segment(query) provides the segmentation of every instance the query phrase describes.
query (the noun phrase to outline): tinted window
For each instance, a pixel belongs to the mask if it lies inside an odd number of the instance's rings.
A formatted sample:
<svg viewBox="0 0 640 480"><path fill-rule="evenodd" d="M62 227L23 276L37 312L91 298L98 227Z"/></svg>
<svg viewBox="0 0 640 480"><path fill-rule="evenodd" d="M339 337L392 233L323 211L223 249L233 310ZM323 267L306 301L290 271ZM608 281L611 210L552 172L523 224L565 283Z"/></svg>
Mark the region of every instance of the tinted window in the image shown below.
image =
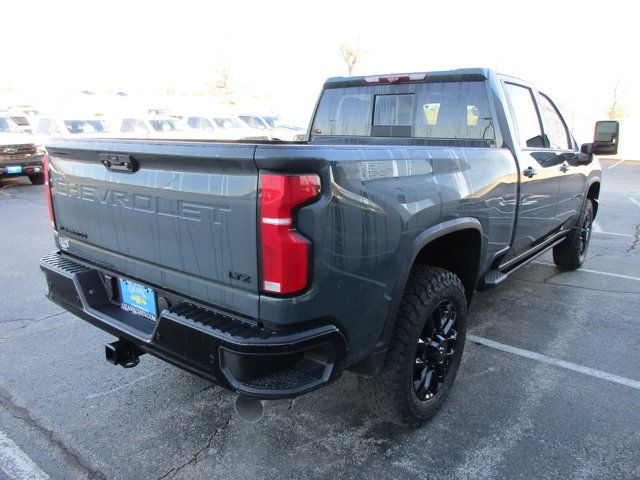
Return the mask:
<svg viewBox="0 0 640 480"><path fill-rule="evenodd" d="M488 144L494 142L495 136L486 90L484 82L442 82L338 88L325 90L317 111L312 130L312 136L370 136L377 137L388 136L405 138L409 137L442 140L484 140Z"/></svg>
<svg viewBox="0 0 640 480"><path fill-rule="evenodd" d="M17 124L22 127L28 127L29 125L28 119L26 117L22 116L12 116L11 119Z"/></svg>
<svg viewBox="0 0 640 480"><path fill-rule="evenodd" d="M13 121L7 117L0 117L0 132L8 132L17 133L21 132L21 130L14 121Z"/></svg>
<svg viewBox="0 0 640 480"><path fill-rule="evenodd" d="M544 120L545 130L549 143L549 147L553 149L559 149L566 150L571 148L567 131L564 122L553 104L547 97L540 93L540 106L542 115Z"/></svg>
<svg viewBox="0 0 640 480"><path fill-rule="evenodd" d="M214 118L214 121L217 126L224 129L231 128L244 128L244 124L240 120L236 118L231 117L225 118Z"/></svg>
<svg viewBox="0 0 640 480"><path fill-rule="evenodd" d="M419 137L449 139L477 139L495 141L495 135L485 86L483 82L448 82L446 83L431 83L420 85L417 91L417 109L414 136Z"/></svg>
<svg viewBox="0 0 640 480"><path fill-rule="evenodd" d="M348 87L350 88L328 89L323 92L322 98L316 114L312 131L312 135L345 136L369 136L371 132L371 122L374 91L374 87Z"/></svg>
<svg viewBox="0 0 640 480"><path fill-rule="evenodd" d="M105 132L106 130L104 122L97 120L64 120L64 124L70 134L87 133Z"/></svg>
<svg viewBox="0 0 640 480"><path fill-rule="evenodd" d="M187 120L188 127L189 126L193 128L199 128L199 122L200 118L198 117L189 117Z"/></svg>
<svg viewBox="0 0 640 480"><path fill-rule="evenodd" d="M513 84L507 84L507 89L512 107L520 140L521 147L528 148L543 148L544 145L540 123L538 116L537 110L534 103L531 89Z"/></svg>
<svg viewBox="0 0 640 480"><path fill-rule="evenodd" d="M132 119L124 119L122 122L121 127L121 131L124 132L133 132L134 130L135 121Z"/></svg>
<svg viewBox="0 0 640 480"><path fill-rule="evenodd" d="M177 121L169 119L150 119L149 122L154 130L159 132L163 132L180 131L184 130L183 126Z"/></svg>

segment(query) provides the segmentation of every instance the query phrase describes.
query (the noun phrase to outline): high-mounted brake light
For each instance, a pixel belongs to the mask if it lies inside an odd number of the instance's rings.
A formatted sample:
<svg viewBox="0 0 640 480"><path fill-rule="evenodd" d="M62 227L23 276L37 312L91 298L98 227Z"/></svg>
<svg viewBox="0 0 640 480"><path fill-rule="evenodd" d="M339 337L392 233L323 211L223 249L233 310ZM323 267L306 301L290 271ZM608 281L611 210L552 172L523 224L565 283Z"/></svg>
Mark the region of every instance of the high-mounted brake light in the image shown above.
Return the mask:
<svg viewBox="0 0 640 480"><path fill-rule="evenodd" d="M368 76L364 78L365 82L373 84L392 84L412 82L419 81L424 81L427 77L427 73L409 73L407 74L388 75L372 76Z"/></svg>
<svg viewBox="0 0 640 480"><path fill-rule="evenodd" d="M319 196L321 184L318 175L290 175L260 174L260 227L262 292L284 295L298 292L307 287L309 274L309 262L310 242L295 230L295 212L296 208Z"/></svg>
<svg viewBox="0 0 640 480"><path fill-rule="evenodd" d="M55 230L55 219L53 211L52 202L52 197L51 188L49 184L49 157L46 152L43 157L43 172L45 181L45 185L44 192L45 198L48 208L49 216L52 228Z"/></svg>

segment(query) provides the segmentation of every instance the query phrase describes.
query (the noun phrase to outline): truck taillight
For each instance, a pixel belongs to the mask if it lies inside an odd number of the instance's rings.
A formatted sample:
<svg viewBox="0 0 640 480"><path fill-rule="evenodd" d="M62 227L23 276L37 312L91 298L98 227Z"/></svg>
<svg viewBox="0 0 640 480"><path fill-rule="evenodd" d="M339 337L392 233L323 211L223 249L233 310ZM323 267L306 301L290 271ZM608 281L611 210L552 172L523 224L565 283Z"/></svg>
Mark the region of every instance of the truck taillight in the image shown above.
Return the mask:
<svg viewBox="0 0 640 480"><path fill-rule="evenodd" d="M407 74L388 75L368 76L364 78L366 83L375 84L389 84L408 83L426 80L428 74L424 73L405 73Z"/></svg>
<svg viewBox="0 0 640 480"><path fill-rule="evenodd" d="M320 178L316 175L281 175L264 173L260 175L260 211L259 215L261 255L261 290L267 293L284 295L296 293L306 288L309 278L310 242L295 230L295 211L300 206L319 196L321 187Z"/></svg>
<svg viewBox="0 0 640 480"><path fill-rule="evenodd" d="M45 181L45 186L44 193L48 209L51 225L55 230L55 221L52 204L52 198L51 189L49 183L49 157L47 153L45 153L43 159L43 170Z"/></svg>

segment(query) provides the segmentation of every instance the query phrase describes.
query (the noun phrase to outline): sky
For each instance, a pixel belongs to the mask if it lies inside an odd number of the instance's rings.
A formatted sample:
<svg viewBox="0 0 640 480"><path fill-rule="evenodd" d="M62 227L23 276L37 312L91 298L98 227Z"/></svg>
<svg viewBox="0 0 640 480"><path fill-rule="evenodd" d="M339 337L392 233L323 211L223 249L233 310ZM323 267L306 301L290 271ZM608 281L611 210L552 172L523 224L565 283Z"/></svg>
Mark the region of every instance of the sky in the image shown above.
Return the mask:
<svg viewBox="0 0 640 480"><path fill-rule="evenodd" d="M262 103L288 117L307 121L325 78L348 73L339 49L342 43L360 47L363 52L353 74L393 73L483 66L526 79L538 86L559 104L568 122L577 130L576 136L589 136L595 120L605 118L616 81L623 87L621 101L628 113L623 123L640 126L640 63L637 56L638 19L633 2L612 0L605 2L546 0L523 2L504 1L442 2L405 0L401 2L353 1L205 1L183 0L179 2L116 0L106 2L48 1L1 1L0 6L4 42L0 42L0 91L47 99L81 89L151 93L200 91L214 81L222 68L228 68L230 86L234 91L249 92L267 101Z"/></svg>

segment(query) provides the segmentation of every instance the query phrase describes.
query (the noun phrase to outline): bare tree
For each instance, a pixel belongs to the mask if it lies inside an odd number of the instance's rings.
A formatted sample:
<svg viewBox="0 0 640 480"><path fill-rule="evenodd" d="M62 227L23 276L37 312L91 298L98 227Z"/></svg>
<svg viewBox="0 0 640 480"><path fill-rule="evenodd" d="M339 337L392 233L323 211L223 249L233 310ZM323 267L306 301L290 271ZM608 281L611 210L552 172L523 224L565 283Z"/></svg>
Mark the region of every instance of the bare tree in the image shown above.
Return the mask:
<svg viewBox="0 0 640 480"><path fill-rule="evenodd" d="M346 44L342 44L340 48L341 53L346 64L349 76L351 76L355 65L358 61L363 53L358 45L354 47Z"/></svg>
<svg viewBox="0 0 640 480"><path fill-rule="evenodd" d="M208 94L221 98L226 103L233 103L231 97L232 93L231 78L231 69L229 65L225 63L220 67L216 69L212 80L206 84Z"/></svg>
<svg viewBox="0 0 640 480"><path fill-rule="evenodd" d="M610 120L618 120L626 116L627 116L627 109L624 103L624 99L626 91L626 87L623 83L619 77L613 86L612 97L611 102L606 112L607 115Z"/></svg>

